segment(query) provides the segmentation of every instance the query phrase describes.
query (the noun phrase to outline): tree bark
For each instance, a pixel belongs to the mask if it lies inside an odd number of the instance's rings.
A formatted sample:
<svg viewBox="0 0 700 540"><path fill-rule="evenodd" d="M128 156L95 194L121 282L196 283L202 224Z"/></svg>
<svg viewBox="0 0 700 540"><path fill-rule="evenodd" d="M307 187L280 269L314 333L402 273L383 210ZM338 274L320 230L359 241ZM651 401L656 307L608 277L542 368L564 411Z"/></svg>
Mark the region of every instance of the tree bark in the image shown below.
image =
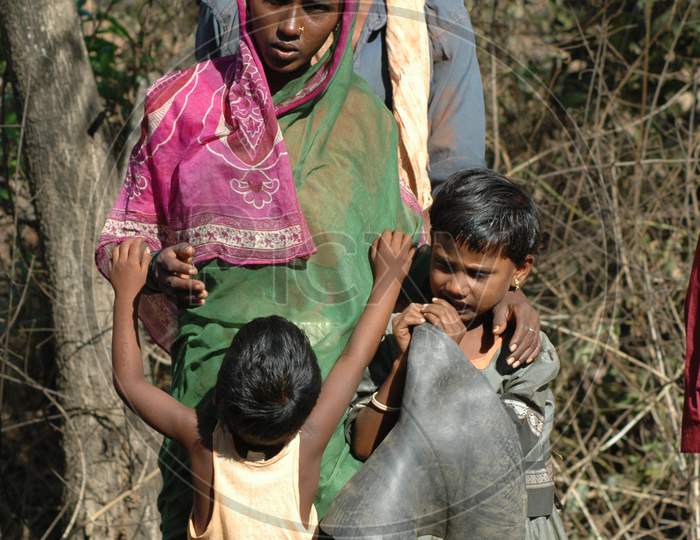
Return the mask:
<svg viewBox="0 0 700 540"><path fill-rule="evenodd" d="M154 502L158 479L155 451L161 440L143 428L139 420L127 416L112 387L110 363L111 313L111 291L107 282L96 274L93 256L95 240L104 221L105 212L114 200L119 183L109 148L111 140L105 129L94 124L102 108L80 27L75 0L0 0L0 29L17 92L25 110L23 157L26 161L40 221L45 259L50 274L53 297L52 309L59 373L57 406L65 418L63 444L66 458L65 497L68 509L63 518L64 537L119 538L158 537L158 517Z"/></svg>

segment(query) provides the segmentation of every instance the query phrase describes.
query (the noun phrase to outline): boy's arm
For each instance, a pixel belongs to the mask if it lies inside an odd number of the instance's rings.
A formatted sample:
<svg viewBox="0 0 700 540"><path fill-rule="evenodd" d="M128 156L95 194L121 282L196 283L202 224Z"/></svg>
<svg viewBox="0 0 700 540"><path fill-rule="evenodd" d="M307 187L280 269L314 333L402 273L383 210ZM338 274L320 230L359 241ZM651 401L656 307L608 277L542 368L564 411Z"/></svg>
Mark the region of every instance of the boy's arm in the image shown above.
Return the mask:
<svg viewBox="0 0 700 540"><path fill-rule="evenodd" d="M393 321L393 337L397 345L398 353L386 378L375 394L376 401L387 407L386 412L371 404L362 409L358 414L352 430L352 447L353 453L358 459L366 460L380 443L396 423L398 410L401 405L406 374L406 359L411 336L409 329L426 321L422 312L424 305L412 303L399 315Z"/></svg>
<svg viewBox="0 0 700 540"><path fill-rule="evenodd" d="M110 279L115 290L114 317L112 345L113 379L115 388L125 404L155 429L164 435L175 439L189 449L198 440L197 421L195 411L181 404L169 395L146 381L143 372L143 363L137 331L137 322L136 315L139 292L145 282L150 256L145 249L143 242L138 239L129 239L113 249Z"/></svg>
<svg viewBox="0 0 700 540"><path fill-rule="evenodd" d="M303 427L304 445L310 454L320 457L327 443L346 410L358 386L364 371L376 352L401 289L401 283L407 272L413 252L410 237L402 233L385 231L372 245L372 256L375 280L367 305L342 355L336 362L324 383L317 403Z"/></svg>
<svg viewBox="0 0 700 540"><path fill-rule="evenodd" d="M382 411L372 406L371 402L358 413L352 429L352 452L359 460L366 460L394 426L399 418L397 414L401 404L406 373L405 353L394 361L390 373L375 394L375 400L387 407L388 411Z"/></svg>

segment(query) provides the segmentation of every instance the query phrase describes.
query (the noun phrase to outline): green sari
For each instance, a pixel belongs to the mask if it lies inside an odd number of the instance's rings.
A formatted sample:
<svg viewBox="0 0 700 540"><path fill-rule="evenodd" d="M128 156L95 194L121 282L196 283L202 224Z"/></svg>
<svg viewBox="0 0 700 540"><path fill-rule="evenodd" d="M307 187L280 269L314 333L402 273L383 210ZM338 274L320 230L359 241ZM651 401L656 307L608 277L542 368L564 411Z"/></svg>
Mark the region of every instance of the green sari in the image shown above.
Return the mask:
<svg viewBox="0 0 700 540"><path fill-rule="evenodd" d="M315 101L289 111L278 119L292 165L298 199L317 248L316 252L306 260L296 259L287 264L249 267L232 266L216 258L200 267L198 278L205 282L209 295L205 305L185 310L179 315L179 332L172 346L172 395L186 406L201 408L210 397L223 356L238 329L254 318L274 314L290 319L306 332L315 350L324 378L342 352L369 296L373 278L367 252L371 241L385 229L398 229L418 237L422 229L421 216L404 202L407 198L399 186L397 156L397 132L392 116L363 80L352 72L352 56L347 50L327 90ZM159 455L164 487L159 499L164 538L183 538L192 501L187 456L183 448L172 440L166 440ZM329 443L323 457L316 507L321 518L337 492L361 465L350 454L341 422ZM291 82L274 96L275 104L283 103L299 92L317 70L313 68L301 78Z"/></svg>

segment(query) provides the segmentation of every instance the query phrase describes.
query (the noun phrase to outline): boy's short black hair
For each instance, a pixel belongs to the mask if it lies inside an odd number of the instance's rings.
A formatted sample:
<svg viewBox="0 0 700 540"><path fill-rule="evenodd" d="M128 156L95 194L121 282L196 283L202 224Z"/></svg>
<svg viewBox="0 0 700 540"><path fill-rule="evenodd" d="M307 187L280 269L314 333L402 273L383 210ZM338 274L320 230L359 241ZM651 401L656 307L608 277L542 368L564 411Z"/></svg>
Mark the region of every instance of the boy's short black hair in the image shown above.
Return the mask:
<svg viewBox="0 0 700 540"><path fill-rule="evenodd" d="M488 169L470 169L455 173L442 185L436 191L433 204L430 210L431 230L434 239L436 233L448 234L458 244L467 245L472 251L483 253L499 249L518 267L523 265L527 256L535 253L539 243L540 227L538 212L529 194L506 177Z"/></svg>
<svg viewBox="0 0 700 540"><path fill-rule="evenodd" d="M306 335L294 324L278 315L255 319L243 326L234 338L226 354L219 372L216 387L216 403L218 417L231 432L260 444L277 442L299 430L315 405L321 389L321 373L314 352Z"/></svg>

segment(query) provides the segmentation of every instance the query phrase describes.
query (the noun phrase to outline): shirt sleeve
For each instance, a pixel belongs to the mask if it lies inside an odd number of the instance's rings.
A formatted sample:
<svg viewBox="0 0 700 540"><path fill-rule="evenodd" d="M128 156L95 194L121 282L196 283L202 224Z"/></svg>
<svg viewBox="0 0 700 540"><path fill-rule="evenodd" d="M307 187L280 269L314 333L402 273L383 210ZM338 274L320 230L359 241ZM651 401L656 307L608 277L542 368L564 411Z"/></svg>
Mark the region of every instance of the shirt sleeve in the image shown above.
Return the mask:
<svg viewBox="0 0 700 540"><path fill-rule="evenodd" d="M238 25L238 9L236 0L202 0L199 5L199 14L197 28L195 36L195 57L198 62L211 58L231 55L238 51L239 36Z"/></svg>
<svg viewBox="0 0 700 540"><path fill-rule="evenodd" d="M549 383L555 379L559 372L560 364L556 350L546 335L541 331L541 351L535 361L520 368L504 379L502 391L503 395L514 395L532 402L542 411L544 402L541 396L549 387Z"/></svg>
<svg viewBox="0 0 700 540"><path fill-rule="evenodd" d="M698 346L700 342L700 238L696 250L687 292L685 306L686 340L685 369L685 384L684 405L682 421L681 451L685 453L700 453L700 350Z"/></svg>
<svg viewBox="0 0 700 540"><path fill-rule="evenodd" d="M429 139L430 176L433 189L458 170L485 166L485 119L483 89L476 52L474 35L469 16L462 0L427 0L426 5L426 15L431 44L432 64L432 76L428 114L430 134Z"/></svg>

